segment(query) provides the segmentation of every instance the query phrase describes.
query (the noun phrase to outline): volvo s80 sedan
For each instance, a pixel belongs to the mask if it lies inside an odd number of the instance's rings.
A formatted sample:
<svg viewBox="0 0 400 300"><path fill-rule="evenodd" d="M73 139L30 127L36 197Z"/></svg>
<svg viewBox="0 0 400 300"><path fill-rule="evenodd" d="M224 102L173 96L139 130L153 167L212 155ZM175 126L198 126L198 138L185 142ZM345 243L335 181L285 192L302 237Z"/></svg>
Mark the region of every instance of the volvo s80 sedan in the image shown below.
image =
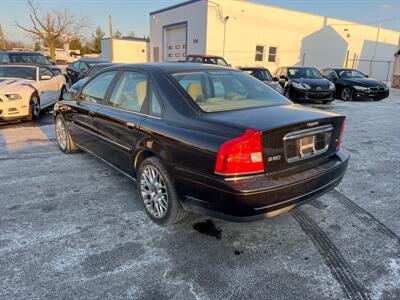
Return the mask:
<svg viewBox="0 0 400 300"><path fill-rule="evenodd" d="M85 83L77 95L66 93L63 101L58 102L54 112L56 136L60 148L65 154L81 149L99 158L133 179L137 180L140 196L147 213L154 222L164 225L179 222L191 211L234 221L250 221L282 213L333 188L343 179L350 156L340 149L344 129L345 117L333 113L321 111L296 105L255 78L238 70L224 67L188 63L184 64L156 64L120 65L106 68Z"/></svg>

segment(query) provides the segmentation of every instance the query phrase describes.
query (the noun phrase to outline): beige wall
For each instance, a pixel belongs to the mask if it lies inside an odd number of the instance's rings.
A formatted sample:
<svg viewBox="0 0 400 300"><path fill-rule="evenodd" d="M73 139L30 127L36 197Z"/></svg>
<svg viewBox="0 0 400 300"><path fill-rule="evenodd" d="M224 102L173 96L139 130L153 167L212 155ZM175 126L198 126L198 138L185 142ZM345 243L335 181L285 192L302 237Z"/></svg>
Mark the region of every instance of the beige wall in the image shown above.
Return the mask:
<svg viewBox="0 0 400 300"><path fill-rule="evenodd" d="M266 5L244 1L214 0L208 3L207 32L206 54L223 55L223 47L224 25L218 16L218 7L215 3L219 3L220 13L223 17L230 16L226 23L225 58L234 66L246 66L262 65L273 71L279 66L301 64L304 58L306 64L321 68L331 66L344 66L348 49L350 58L348 67L352 66L352 59L356 54L356 58L371 60L373 55L377 33L377 27L368 26L331 18L288 10ZM381 29L376 51L375 60L393 61L393 55L398 46L399 33L393 30ZM372 75L385 76L388 63L375 63L372 67ZM264 62L255 62L255 45L265 45ZM278 53L276 62L268 62L268 46L278 46ZM353 66L369 72L370 62L361 62Z"/></svg>
<svg viewBox="0 0 400 300"><path fill-rule="evenodd" d="M145 41L141 41L118 39L113 39L113 63L144 63L148 62L149 48L149 43ZM102 39L102 48L101 59L104 60L111 61L110 40L108 39Z"/></svg>

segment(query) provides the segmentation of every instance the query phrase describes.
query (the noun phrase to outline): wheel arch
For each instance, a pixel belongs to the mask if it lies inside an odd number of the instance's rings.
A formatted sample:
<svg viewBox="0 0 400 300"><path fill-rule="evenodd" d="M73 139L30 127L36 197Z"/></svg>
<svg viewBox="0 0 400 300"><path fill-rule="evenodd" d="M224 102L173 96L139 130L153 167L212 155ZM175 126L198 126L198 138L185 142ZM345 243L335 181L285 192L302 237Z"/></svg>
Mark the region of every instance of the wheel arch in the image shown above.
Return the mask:
<svg viewBox="0 0 400 300"><path fill-rule="evenodd" d="M153 140L147 139L142 139L138 144L136 148L135 154L133 156L133 169L136 173L142 161L150 157L154 156L158 158L163 162L171 162L171 156L168 151L166 147L164 147L157 142Z"/></svg>

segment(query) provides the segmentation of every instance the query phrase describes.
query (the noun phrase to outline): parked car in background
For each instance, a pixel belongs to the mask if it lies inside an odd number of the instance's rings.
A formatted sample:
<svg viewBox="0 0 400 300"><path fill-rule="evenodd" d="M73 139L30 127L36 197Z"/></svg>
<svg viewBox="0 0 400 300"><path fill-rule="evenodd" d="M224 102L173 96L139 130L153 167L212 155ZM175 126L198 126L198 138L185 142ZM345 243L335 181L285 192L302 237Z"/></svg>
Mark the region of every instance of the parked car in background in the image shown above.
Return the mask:
<svg viewBox="0 0 400 300"><path fill-rule="evenodd" d="M283 94L285 92L284 91L281 85L277 82L273 81L273 78L269 70L263 67L239 67L239 69L243 71L260 80L279 92L279 93Z"/></svg>
<svg viewBox="0 0 400 300"><path fill-rule="evenodd" d="M368 78L368 76L357 70L345 68L326 68L321 70L322 75L336 85L336 97L345 101L361 99L365 99L378 101L388 97L389 95L389 87L384 83L374 79Z"/></svg>
<svg viewBox="0 0 400 300"><path fill-rule="evenodd" d="M62 70L51 62L47 57L42 54L38 52L28 51L0 51L0 64L31 64L49 67L54 74L61 74Z"/></svg>
<svg viewBox="0 0 400 300"><path fill-rule="evenodd" d="M66 71L69 81L71 85L86 76L87 73L92 66L96 64L103 63L107 63L107 61L102 61L97 59L89 58L80 58L80 59L71 64L67 66Z"/></svg>
<svg viewBox="0 0 400 300"><path fill-rule="evenodd" d="M79 91L80 89L88 79L95 75L96 73L105 68L114 65L111 63L100 63L92 65L86 74L83 78L79 80L69 87L68 91L71 92L75 93Z"/></svg>
<svg viewBox="0 0 400 300"><path fill-rule="evenodd" d="M315 103L315 102L327 104L335 100L335 85L328 80L324 78L317 68L309 67L279 67L274 74L274 80L279 82L284 89L284 93L286 97L297 102L311 103Z"/></svg>
<svg viewBox="0 0 400 300"><path fill-rule="evenodd" d="M230 66L223 57L219 56L209 55L191 54L186 57L186 62L199 63L205 64L209 64L225 66Z"/></svg>
<svg viewBox="0 0 400 300"><path fill-rule="evenodd" d="M340 147L344 129L345 118L334 113L321 111L296 105L258 80L238 70L218 66L175 63L177 64L145 64L113 66L103 70L89 80L77 94L65 93L65 100L57 103L54 111L56 138L61 151L68 153L80 148L102 159L128 176L137 180L139 193L147 213L154 222L164 225L180 222L186 215L188 210L234 221L249 221L279 214L322 194L339 184L346 170L349 157Z"/></svg>
<svg viewBox="0 0 400 300"><path fill-rule="evenodd" d="M42 110L53 105L62 98L64 92L66 92L66 84L65 77L61 74L54 73L52 69L46 66L26 65L18 65L8 64L6 65L0 65L0 119L5 120L25 118L30 120L39 118L39 115Z"/></svg>

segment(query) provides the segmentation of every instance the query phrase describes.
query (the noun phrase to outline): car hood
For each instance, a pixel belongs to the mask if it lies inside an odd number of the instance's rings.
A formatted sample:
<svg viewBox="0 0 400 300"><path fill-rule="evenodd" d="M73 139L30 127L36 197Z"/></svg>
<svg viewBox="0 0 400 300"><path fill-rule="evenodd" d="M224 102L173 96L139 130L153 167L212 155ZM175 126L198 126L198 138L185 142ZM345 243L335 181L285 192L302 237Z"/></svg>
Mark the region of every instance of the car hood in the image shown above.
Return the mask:
<svg viewBox="0 0 400 300"><path fill-rule="evenodd" d="M22 87L27 86L31 86L36 81L31 80L15 78L8 78L0 77L0 94L2 94L19 91Z"/></svg>
<svg viewBox="0 0 400 300"><path fill-rule="evenodd" d="M267 130L277 128L288 125L297 123L313 121L326 118L338 116L336 113L329 112L293 104L287 104L289 105L263 107L222 112L208 113L203 114L202 117L208 122L214 122L229 126L233 128L248 129Z"/></svg>
<svg viewBox="0 0 400 300"><path fill-rule="evenodd" d="M372 87L385 88L386 86L385 84L380 81L370 78L353 78L351 79L344 79L343 81L348 84L351 85L356 85L366 87Z"/></svg>
<svg viewBox="0 0 400 300"><path fill-rule="evenodd" d="M311 88L311 90L316 90L319 88L323 89L321 90L325 90L329 89L330 85L330 81L326 79L319 79L301 78L296 78L294 79L290 79L291 82L303 83L308 84Z"/></svg>

